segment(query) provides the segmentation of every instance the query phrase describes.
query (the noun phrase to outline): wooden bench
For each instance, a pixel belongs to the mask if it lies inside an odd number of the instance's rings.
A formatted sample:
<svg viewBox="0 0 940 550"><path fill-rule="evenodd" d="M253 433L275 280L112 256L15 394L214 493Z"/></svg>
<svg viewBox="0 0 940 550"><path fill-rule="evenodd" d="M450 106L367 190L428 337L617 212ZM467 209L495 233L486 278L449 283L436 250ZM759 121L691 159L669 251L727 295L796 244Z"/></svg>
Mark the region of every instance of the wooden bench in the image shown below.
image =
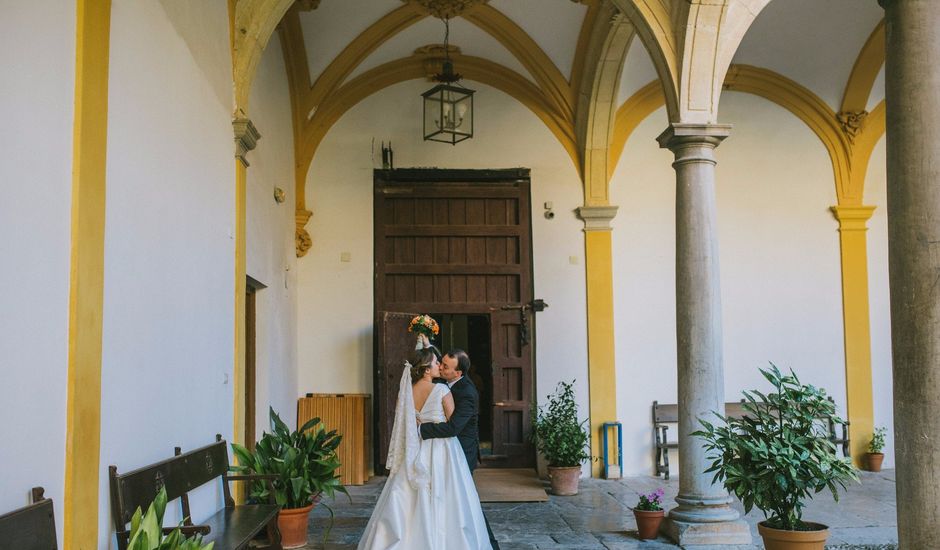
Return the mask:
<svg viewBox="0 0 940 550"><path fill-rule="evenodd" d="M41 486L31 490L31 504L0 516L0 548L22 550L57 550L57 545L53 506L52 500L44 497L44 490Z"/></svg>
<svg viewBox="0 0 940 550"><path fill-rule="evenodd" d="M664 475L664 479L669 480L669 449L678 449L678 442L670 442L667 436L669 425L678 424L678 404L661 404L654 400L652 409L655 445L654 449L655 475ZM850 457L848 427L848 422L842 423L837 423L830 417L819 419L825 422L829 435L829 439L837 448L841 446L843 456ZM746 414L742 401L725 403L725 416L731 418L743 418ZM841 425L841 435L837 434L837 425ZM834 403L833 398L829 397L830 401Z"/></svg>
<svg viewBox="0 0 940 550"><path fill-rule="evenodd" d="M216 443L185 453L176 447L175 457L120 475L115 466L109 466L112 515L116 531L119 550L126 550L130 533L127 527L135 510L139 507L145 512L161 487L166 489L168 502L180 498L184 520L182 530L188 536L198 533L204 535L203 543L214 542L214 550L239 550L248 548L249 542L266 529L268 538L267 545L253 546L258 549L281 550L280 534L277 528L278 506L273 499L273 487L269 502L264 504L236 505L231 496L229 482L265 480L270 484L276 475L230 475L226 442L217 434ZM225 507L198 526L191 522L188 492L217 478L221 478ZM171 531L175 528L164 528L165 533Z"/></svg>

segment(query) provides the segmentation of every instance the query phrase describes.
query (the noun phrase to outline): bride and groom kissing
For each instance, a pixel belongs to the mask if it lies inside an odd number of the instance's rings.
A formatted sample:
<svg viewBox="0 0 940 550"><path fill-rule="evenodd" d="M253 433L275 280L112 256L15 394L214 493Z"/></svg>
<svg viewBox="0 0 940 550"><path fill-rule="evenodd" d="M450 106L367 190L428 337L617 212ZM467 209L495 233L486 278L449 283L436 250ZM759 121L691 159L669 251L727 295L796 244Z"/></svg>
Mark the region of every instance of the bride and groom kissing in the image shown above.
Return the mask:
<svg viewBox="0 0 940 550"><path fill-rule="evenodd" d="M470 359L464 351L455 348L444 356L420 333L412 363L406 362L400 383L395 416L386 464L390 474L358 545L358 550L482 550L499 549L483 513L472 475L477 463L479 445L478 422L479 394L469 377Z"/></svg>

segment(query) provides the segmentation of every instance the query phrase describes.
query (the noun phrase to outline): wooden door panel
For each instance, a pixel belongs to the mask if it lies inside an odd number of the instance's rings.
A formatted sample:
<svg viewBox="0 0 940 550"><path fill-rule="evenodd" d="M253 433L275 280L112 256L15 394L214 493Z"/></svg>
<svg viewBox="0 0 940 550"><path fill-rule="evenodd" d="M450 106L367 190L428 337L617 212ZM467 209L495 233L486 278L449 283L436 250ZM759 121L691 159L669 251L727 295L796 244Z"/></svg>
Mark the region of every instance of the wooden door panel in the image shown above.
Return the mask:
<svg viewBox="0 0 940 550"><path fill-rule="evenodd" d="M490 326L493 349L493 391L494 401L507 403L493 419L494 444L505 457L495 462L487 460L488 464L503 466L526 466L534 464L534 454L528 442L533 381L532 345L521 346L519 311L504 311L500 308L533 300L529 182L529 170L460 170L406 169L389 171L375 170L374 202L375 304L378 342L387 340L380 313L388 311L407 311L494 316L495 324ZM382 399L383 393L376 400L376 416L384 418L388 425L376 420L377 431L390 430L395 397ZM380 463L385 461L387 438L376 437ZM387 372L375 382L385 391ZM398 367L410 351L405 349L403 356L393 358ZM376 349L386 363L389 351ZM377 371L390 368L377 360Z"/></svg>
<svg viewBox="0 0 940 550"><path fill-rule="evenodd" d="M522 344L521 318L517 310L503 311L494 311L491 315L491 338L493 350L492 362L494 390L494 435L493 448L494 460L507 467L522 467L534 465L534 454L528 437L531 429L532 380L531 355L531 344Z"/></svg>
<svg viewBox="0 0 940 550"><path fill-rule="evenodd" d="M376 325L377 329L376 348L375 405L376 424L378 433L377 441L378 445L375 463L384 466L387 456L390 436L394 420L394 414L404 362L408 360L414 349L414 335L408 332L409 323L416 313L388 312L379 312Z"/></svg>

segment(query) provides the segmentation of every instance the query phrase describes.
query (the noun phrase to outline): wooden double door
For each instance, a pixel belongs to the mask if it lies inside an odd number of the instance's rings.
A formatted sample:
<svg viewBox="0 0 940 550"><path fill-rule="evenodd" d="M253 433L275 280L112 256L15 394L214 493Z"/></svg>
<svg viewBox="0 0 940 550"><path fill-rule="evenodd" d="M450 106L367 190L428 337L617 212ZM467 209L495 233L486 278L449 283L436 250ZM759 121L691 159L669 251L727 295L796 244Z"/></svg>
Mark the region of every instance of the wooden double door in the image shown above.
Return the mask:
<svg viewBox="0 0 940 550"><path fill-rule="evenodd" d="M407 332L408 322L417 313L485 316L489 326L489 354L479 354L472 370L486 375L483 406L492 407L492 414L480 414L493 426L481 426L481 431L492 435L491 447L482 456L481 466L516 467L535 466L535 454L529 440L534 381L534 320L523 306L533 301L529 170L466 170L410 169L402 170L376 170L374 175L375 343L375 390L376 465L385 463L403 364L414 350L414 336Z"/></svg>

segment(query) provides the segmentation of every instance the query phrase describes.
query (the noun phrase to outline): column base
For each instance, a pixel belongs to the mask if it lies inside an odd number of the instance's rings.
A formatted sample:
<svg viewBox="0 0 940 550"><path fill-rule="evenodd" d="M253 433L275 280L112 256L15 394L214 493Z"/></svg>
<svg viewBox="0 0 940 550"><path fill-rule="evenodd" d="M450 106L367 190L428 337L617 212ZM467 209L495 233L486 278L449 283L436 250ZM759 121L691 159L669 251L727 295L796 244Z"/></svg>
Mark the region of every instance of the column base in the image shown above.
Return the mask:
<svg viewBox="0 0 940 550"><path fill-rule="evenodd" d="M715 546L740 545L751 545L752 539L749 525L743 520L704 523L680 521L667 517L662 524L660 532L682 547L689 545L711 545Z"/></svg>

